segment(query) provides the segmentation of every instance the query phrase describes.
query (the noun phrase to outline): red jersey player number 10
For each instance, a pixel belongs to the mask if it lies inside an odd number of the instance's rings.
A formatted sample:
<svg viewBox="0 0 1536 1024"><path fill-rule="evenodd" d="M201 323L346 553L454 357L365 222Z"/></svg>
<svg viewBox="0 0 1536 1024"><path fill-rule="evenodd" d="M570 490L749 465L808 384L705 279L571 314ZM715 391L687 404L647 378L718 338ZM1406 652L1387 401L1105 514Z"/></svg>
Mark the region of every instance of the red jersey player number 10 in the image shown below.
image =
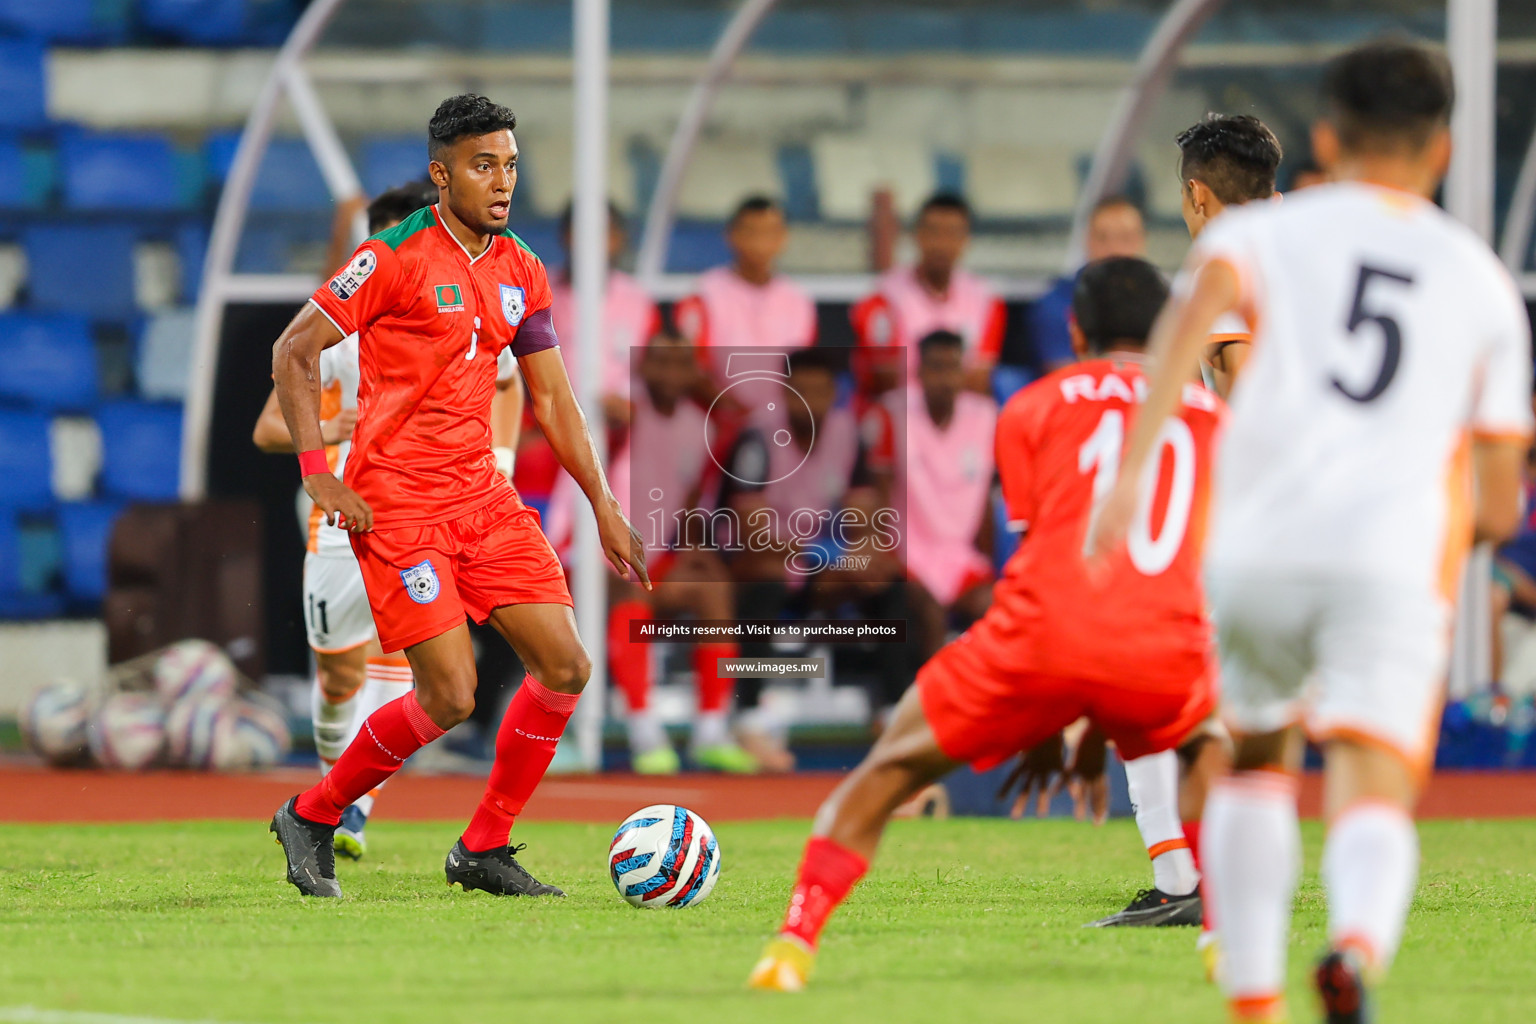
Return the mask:
<svg viewBox="0 0 1536 1024"><path fill-rule="evenodd" d="M1140 499L1125 548L1093 567L1083 556L1094 511L1115 486L1127 433L1147 386L1141 366L1133 355L1091 360L1057 372L1015 395L1000 413L997 431L997 462L1010 521L1028 533L994 590L994 612L971 629L975 640L986 650L1008 651L1017 669L1113 683L1134 679L1151 688L1181 688L1203 671L1211 644L1200 571L1214 436L1224 407L1212 393L1194 384L1186 388L1179 414L1169 419L1140 484Z"/></svg>
<svg viewBox="0 0 1536 1024"><path fill-rule="evenodd" d="M1196 460L1194 437L1187 423L1180 419L1171 419L1163 426L1148 473L1143 474L1137 513L1126 540L1130 562L1143 575L1156 576L1169 568L1182 545L1189 525L1195 492ZM1117 409L1105 410L1092 434L1078 450L1078 469L1093 476L1092 497L1096 508L1113 488L1119 469L1126 428L1124 413ZM1164 459L1170 460L1162 521L1154 534L1153 514L1159 496L1159 484L1164 478Z"/></svg>

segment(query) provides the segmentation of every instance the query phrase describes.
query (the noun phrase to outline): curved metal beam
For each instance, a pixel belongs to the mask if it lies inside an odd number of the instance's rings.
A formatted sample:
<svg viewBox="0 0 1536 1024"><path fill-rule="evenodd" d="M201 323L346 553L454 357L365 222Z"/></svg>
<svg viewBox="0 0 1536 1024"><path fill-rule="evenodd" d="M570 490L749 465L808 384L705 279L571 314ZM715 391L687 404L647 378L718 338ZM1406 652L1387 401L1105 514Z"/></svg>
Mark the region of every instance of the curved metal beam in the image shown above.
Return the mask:
<svg viewBox="0 0 1536 1024"><path fill-rule="evenodd" d="M1499 253L1501 259L1510 272L1518 276L1523 273L1536 214L1536 129L1532 129L1532 137L1519 173L1506 217Z"/></svg>
<svg viewBox="0 0 1536 1024"><path fill-rule="evenodd" d="M677 196L695 145L715 99L735 60L763 19L776 4L778 0L744 0L715 45L703 75L693 88L671 141L648 209L636 263L637 276L644 287L651 288L664 270L674 220Z"/></svg>
<svg viewBox="0 0 1536 1024"><path fill-rule="evenodd" d="M315 0L305 11L282 46L244 127L217 208L204 265L201 289L194 322L194 347L184 411L179 493L183 501L200 501L206 494L207 451L223 312L227 301L227 286L260 162L268 143L277 108L290 74L309 51L344 0Z"/></svg>
<svg viewBox="0 0 1536 1024"><path fill-rule="evenodd" d="M1088 221L1097 202L1124 186L1147 113L1160 101L1177 66L1182 49L1225 0L1178 0L1161 21L1140 55L1131 80L1121 92L1114 111L1101 136L1074 215L1064 270L1070 274L1082 263Z"/></svg>

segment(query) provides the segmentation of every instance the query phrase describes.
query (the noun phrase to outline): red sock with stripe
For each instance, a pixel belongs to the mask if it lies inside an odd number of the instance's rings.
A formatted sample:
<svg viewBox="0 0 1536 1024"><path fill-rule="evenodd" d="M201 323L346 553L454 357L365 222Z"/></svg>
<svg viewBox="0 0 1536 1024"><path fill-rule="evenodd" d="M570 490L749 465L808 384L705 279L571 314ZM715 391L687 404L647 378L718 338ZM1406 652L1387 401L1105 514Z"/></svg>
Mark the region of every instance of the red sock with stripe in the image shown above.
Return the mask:
<svg viewBox="0 0 1536 1024"><path fill-rule="evenodd" d="M868 869L868 861L860 855L825 837L814 837L807 843L785 920L780 930L780 937L794 939L810 951L816 948L820 935L832 913L846 898Z"/></svg>
<svg viewBox="0 0 1536 1024"><path fill-rule="evenodd" d="M617 603L611 610L608 625L609 666L615 686L623 692L630 711L641 711L647 708L651 684L651 666L648 645L634 642L630 639L630 623L636 621L651 621L654 616L651 608L643 601L634 600Z"/></svg>
<svg viewBox="0 0 1536 1024"><path fill-rule="evenodd" d="M579 699L579 694L558 693L545 687L530 675L525 675L521 687L510 703L498 732L496 755L485 793L462 837L465 848L472 852L482 852L506 846L515 820L544 775L554 755L558 742Z"/></svg>
<svg viewBox="0 0 1536 1024"><path fill-rule="evenodd" d="M410 755L445 732L432 722L413 693L384 705L366 719L358 735L317 785L299 796L294 810L303 818L332 825L339 823L343 809L378 786L395 773Z"/></svg>

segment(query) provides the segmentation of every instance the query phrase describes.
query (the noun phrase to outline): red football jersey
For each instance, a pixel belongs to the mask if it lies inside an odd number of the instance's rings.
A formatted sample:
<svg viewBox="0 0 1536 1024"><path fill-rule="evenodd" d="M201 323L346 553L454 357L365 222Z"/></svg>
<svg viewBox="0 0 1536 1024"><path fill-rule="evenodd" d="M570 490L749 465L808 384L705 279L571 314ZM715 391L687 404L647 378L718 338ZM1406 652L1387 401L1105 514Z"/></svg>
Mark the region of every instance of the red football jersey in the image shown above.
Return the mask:
<svg viewBox="0 0 1536 1024"><path fill-rule="evenodd" d="M1000 668L1108 682L1153 692L1186 687L1207 670L1213 641L1200 576L1214 441L1224 408L1215 395L1198 385L1187 385L1179 413L1164 428L1125 547L1109 556L1100 572L1092 575L1082 553L1095 500L1113 487L1131 421L1148 385L1135 358L1101 358L1061 369L1014 395L998 416L996 458L1010 522L1028 531L996 586L992 607L970 631L979 651Z"/></svg>
<svg viewBox="0 0 1536 1024"><path fill-rule="evenodd" d="M311 300L344 334L359 333L360 377L356 426L343 480L373 507L376 528L384 529L440 523L463 516L507 494L511 486L497 470L491 449L490 408L496 386L498 354L511 344L518 355L554 344L550 322L551 293L544 264L513 234L492 238L484 253L473 259L442 223L435 207L428 207L364 242L346 265ZM528 341L513 344L526 324Z"/></svg>

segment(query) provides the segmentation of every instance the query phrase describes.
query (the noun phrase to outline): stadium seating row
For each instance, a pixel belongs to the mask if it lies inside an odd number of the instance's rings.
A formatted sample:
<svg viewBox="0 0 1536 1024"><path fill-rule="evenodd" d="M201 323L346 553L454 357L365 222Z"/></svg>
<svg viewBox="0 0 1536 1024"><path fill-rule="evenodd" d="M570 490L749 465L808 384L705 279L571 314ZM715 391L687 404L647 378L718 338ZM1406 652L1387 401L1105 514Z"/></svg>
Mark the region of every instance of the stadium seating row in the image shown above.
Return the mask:
<svg viewBox="0 0 1536 1024"><path fill-rule="evenodd" d="M59 414L89 412L104 398L97 340L89 320L73 313L0 315L0 406ZM186 373L191 357L193 311L179 308L151 317L133 339L131 363L137 394L143 398L180 400L185 396Z"/></svg>
<svg viewBox="0 0 1536 1024"><path fill-rule="evenodd" d="M129 501L174 501L177 493L182 409L174 404L117 401L99 406L92 418L50 417L46 413L0 408L0 477L7 482L0 490L0 618L33 618L94 609L105 593L107 552L113 522Z"/></svg>
<svg viewBox="0 0 1536 1024"><path fill-rule="evenodd" d="M104 597L107 585L107 560L111 529L125 506L116 501L60 504L51 518L25 517L0 509L0 619L51 617L71 610L92 611Z"/></svg>
<svg viewBox="0 0 1536 1024"><path fill-rule="evenodd" d="M100 445L94 459L99 468L100 492L103 497L132 501L174 501L178 486L182 411L178 404L122 400L101 404L92 415ZM0 408L0 477L6 484L0 491L0 508L43 514L61 497L80 498L67 477L79 474L78 462L92 456L68 429L68 421L56 419L41 411Z"/></svg>
<svg viewBox="0 0 1536 1024"><path fill-rule="evenodd" d="M0 30L66 45L110 46L136 42L176 42L192 45L277 45L283 40L303 4L290 0L42 0L0 0Z"/></svg>
<svg viewBox="0 0 1536 1024"><path fill-rule="evenodd" d="M900 208L910 210L936 187L967 191L983 218L1010 220L1062 216L1070 212L1086 156L1075 147L978 145L960 153L935 152L927 159L911 160L911 142L906 137L836 133L819 135L807 145L777 146L757 139L704 139L696 149L680 190L679 213L684 217L719 220L746 193L759 192L782 198L792 219L856 222L867 217L871 189L892 187ZM53 131L51 145L17 132L0 133L0 212L56 209L84 213L183 213L209 209L233 162L239 134L225 131L211 134L198 153L180 149L164 136L148 133L106 133L67 127ZM303 139L277 138L268 145L250 201L253 212L325 216L333 201L317 163ZM570 197L572 138L544 133L528 148L515 207L546 218L557 217ZM365 190L371 195L425 174L426 154L421 138L384 137L366 138L356 147L355 162ZM660 155L638 140L625 150L615 150L610 169L611 190L621 206L632 209L646 204L659 172Z"/></svg>
<svg viewBox="0 0 1536 1024"><path fill-rule="evenodd" d="M927 50L970 52L1133 53L1154 29L1158 15L1154 5L1104 5L1099 10L1048 0L1027 5L992 3L896 7L876 2L786 6L767 19L753 38L754 47L818 53L893 53ZM65 44L93 46L174 42L202 46L277 45L304 4L291 0L0 0L0 30ZM569 0L459 0L453 4L418 0L414 4L352 5L338 17L337 34L357 44L397 44L400 37L517 52L570 50L572 29ZM1250 12L1239 9L1216 16L1209 31L1212 37L1245 42L1332 38L1346 32L1358 37L1404 26L1405 19L1427 35L1439 35L1444 26L1433 8L1406 16L1397 10L1319 16L1312 10ZM732 5L618 0L613 5L613 47L619 51L707 50L722 32Z"/></svg>

